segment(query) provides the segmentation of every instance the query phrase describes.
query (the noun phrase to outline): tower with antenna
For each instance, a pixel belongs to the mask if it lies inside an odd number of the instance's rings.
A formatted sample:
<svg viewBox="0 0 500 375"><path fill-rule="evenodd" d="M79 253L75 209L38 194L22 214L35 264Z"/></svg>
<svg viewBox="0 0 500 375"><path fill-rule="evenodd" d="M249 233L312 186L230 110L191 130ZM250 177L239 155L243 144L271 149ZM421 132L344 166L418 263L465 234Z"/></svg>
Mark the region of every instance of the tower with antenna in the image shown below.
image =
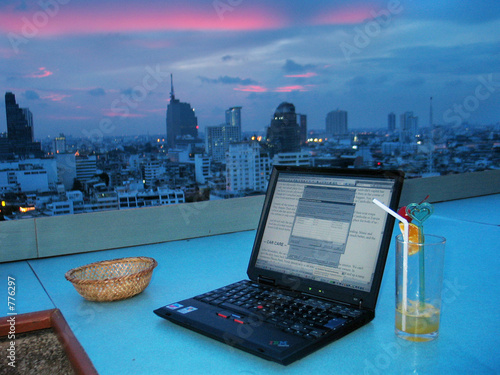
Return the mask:
<svg viewBox="0 0 500 375"><path fill-rule="evenodd" d="M175 97L173 82L173 76L171 73L171 81L170 102L167 107L166 120L167 146L170 148L174 148L178 145L194 144L199 141L198 138L198 122L194 110L189 103L184 103L177 99Z"/></svg>
<svg viewBox="0 0 500 375"><path fill-rule="evenodd" d="M430 128L433 128L434 124L433 123L433 102L432 104L433 99L434 98L430 97L430 107L429 122Z"/></svg>
<svg viewBox="0 0 500 375"><path fill-rule="evenodd" d="M175 100L175 96L173 82L173 75L171 72L170 76L171 80L171 86L170 97L171 101L174 101Z"/></svg>

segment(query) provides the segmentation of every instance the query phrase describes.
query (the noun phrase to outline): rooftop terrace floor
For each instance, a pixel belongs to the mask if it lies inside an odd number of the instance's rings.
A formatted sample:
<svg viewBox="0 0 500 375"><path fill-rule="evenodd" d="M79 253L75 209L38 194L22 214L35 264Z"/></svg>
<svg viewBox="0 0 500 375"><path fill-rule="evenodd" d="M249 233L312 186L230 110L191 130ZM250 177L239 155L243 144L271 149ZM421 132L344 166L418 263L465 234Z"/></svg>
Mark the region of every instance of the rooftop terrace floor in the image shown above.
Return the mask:
<svg viewBox="0 0 500 375"><path fill-rule="evenodd" d="M435 213L425 224L426 232L447 237L443 292L443 302L440 334L437 340L425 343L411 343L397 338L394 333L394 278L395 258L394 240L391 245L374 320L351 334L286 367L259 358L173 324L154 315L153 309L246 278L246 269L256 231L250 231L143 246L0 264L1 300L0 316L7 316L7 277L14 277L16 284L16 310L18 314L55 308L59 309L100 374L154 374L158 373L231 374L300 374L353 374L419 373L432 374L500 374L500 314L498 309L500 259L498 255L500 236L500 194L435 204ZM159 261L150 284L144 292L127 300L105 303L85 301L64 277L65 271L92 262L130 256L149 256Z"/></svg>

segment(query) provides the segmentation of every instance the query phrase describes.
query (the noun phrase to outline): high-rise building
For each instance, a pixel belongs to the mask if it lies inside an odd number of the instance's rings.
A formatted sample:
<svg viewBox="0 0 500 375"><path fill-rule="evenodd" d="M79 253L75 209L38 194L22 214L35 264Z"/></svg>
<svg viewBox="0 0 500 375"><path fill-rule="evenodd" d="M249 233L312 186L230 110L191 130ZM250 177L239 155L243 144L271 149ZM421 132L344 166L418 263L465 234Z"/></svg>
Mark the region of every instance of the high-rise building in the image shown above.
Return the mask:
<svg viewBox="0 0 500 375"><path fill-rule="evenodd" d="M226 155L226 190L234 192L254 191L265 192L271 171L272 167L271 159L267 153L263 151L258 141L250 141L230 144L229 149Z"/></svg>
<svg viewBox="0 0 500 375"><path fill-rule="evenodd" d="M298 114L299 121L300 135L300 144L301 146L306 144L307 138L307 115L303 114Z"/></svg>
<svg viewBox="0 0 500 375"><path fill-rule="evenodd" d="M194 110L189 103L184 103L175 98L172 74L171 77L171 83L170 102L167 108L166 122L167 136L167 146L170 148L174 148L177 143L185 143L194 142L198 137L198 123Z"/></svg>
<svg viewBox="0 0 500 375"><path fill-rule="evenodd" d="M78 155L75 157L76 179L83 183L93 178L97 173L97 160L95 155L83 156Z"/></svg>
<svg viewBox="0 0 500 375"><path fill-rule="evenodd" d="M10 144L6 133L0 133L0 160L5 160L12 156L12 154L10 150Z"/></svg>
<svg viewBox="0 0 500 375"><path fill-rule="evenodd" d="M277 107L270 125L267 130L266 143L271 156L281 152L296 152L300 151L301 137L301 129L297 121L297 115L295 111L295 107L292 103L283 102Z"/></svg>
<svg viewBox="0 0 500 375"><path fill-rule="evenodd" d="M235 138L234 142L240 142L241 140L241 108L243 107L232 107L225 111L225 120L226 126L231 127L238 130L232 132L236 134L236 140Z"/></svg>
<svg viewBox="0 0 500 375"><path fill-rule="evenodd" d="M411 141L415 136L418 132L418 116L414 116L413 111L408 111L400 115L400 141L407 143Z"/></svg>
<svg viewBox="0 0 500 375"><path fill-rule="evenodd" d="M62 153L66 153L66 137L63 135L65 134L60 134L59 136L54 138L53 145L53 153L56 154Z"/></svg>
<svg viewBox="0 0 500 375"><path fill-rule="evenodd" d="M197 183L202 184L206 184L211 177L211 173L210 169L211 163L211 159L207 156L200 154L195 154L195 178Z"/></svg>
<svg viewBox="0 0 500 375"><path fill-rule="evenodd" d="M54 155L57 163L57 169L58 181L63 184L66 190L68 191L72 189L76 178L77 178L76 169L76 155L71 153L60 153Z"/></svg>
<svg viewBox="0 0 500 375"><path fill-rule="evenodd" d="M212 157L212 160L217 161L223 161L225 157L225 153L228 151L230 143L235 143L239 139L240 131L237 127L230 126L226 125L222 125L218 126L210 126L206 128L205 137L205 145L207 154Z"/></svg>
<svg viewBox="0 0 500 375"><path fill-rule="evenodd" d="M205 139L205 148L208 155L211 156L213 161L223 161L225 157L225 153L228 151L230 143L236 143L241 141L241 107L232 107L225 111L225 124L218 126L211 126L206 128Z"/></svg>
<svg viewBox="0 0 500 375"><path fill-rule="evenodd" d="M152 188L157 180L161 175L165 173L165 168L159 160L147 160L144 164L142 169L143 175L143 179L145 188Z"/></svg>
<svg viewBox="0 0 500 375"><path fill-rule="evenodd" d="M337 109L337 110L329 112L326 117L326 133L330 135L344 135L348 134L348 116L347 111Z"/></svg>
<svg viewBox="0 0 500 375"><path fill-rule="evenodd" d="M7 124L7 133L11 151L20 158L24 158L32 155L35 157L41 157L42 155L41 147L39 142L34 142L33 116L29 108L20 108L16 102L15 95L8 91L5 95L6 116Z"/></svg>
<svg viewBox="0 0 500 375"><path fill-rule="evenodd" d="M388 130L390 131L394 131L396 128L396 115L392 112L388 114Z"/></svg>

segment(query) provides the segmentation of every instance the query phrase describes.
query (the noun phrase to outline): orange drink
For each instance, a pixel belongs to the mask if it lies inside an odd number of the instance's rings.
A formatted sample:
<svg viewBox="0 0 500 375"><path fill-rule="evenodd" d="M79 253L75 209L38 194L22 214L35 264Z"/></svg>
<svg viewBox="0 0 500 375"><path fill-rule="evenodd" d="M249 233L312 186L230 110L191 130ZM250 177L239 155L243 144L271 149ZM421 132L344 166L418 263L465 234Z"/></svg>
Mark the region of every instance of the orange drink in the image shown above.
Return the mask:
<svg viewBox="0 0 500 375"><path fill-rule="evenodd" d="M411 242L417 237L410 226L410 242L405 247L403 235L397 235L396 240L396 294L395 331L397 336L412 341L427 341L437 338L439 328L441 305L441 297L443 274L445 238L437 236L419 234L418 238L422 239L426 242Z"/></svg>

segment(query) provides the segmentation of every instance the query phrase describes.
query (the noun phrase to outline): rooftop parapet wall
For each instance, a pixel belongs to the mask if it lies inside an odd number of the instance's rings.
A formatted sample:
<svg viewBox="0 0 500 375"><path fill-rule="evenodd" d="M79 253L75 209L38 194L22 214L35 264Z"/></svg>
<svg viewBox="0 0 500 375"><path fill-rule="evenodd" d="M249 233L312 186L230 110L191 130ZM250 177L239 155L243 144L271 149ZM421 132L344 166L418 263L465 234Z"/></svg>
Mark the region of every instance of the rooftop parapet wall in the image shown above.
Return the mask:
<svg viewBox="0 0 500 375"><path fill-rule="evenodd" d="M0 262L38 258L142 245L222 234L256 229L264 200L264 195L250 197L162 206L157 207L109 211L56 217L0 222ZM406 180L401 198L401 205L422 200L429 193L431 202L439 202L500 193L500 171L485 171L453 175Z"/></svg>

